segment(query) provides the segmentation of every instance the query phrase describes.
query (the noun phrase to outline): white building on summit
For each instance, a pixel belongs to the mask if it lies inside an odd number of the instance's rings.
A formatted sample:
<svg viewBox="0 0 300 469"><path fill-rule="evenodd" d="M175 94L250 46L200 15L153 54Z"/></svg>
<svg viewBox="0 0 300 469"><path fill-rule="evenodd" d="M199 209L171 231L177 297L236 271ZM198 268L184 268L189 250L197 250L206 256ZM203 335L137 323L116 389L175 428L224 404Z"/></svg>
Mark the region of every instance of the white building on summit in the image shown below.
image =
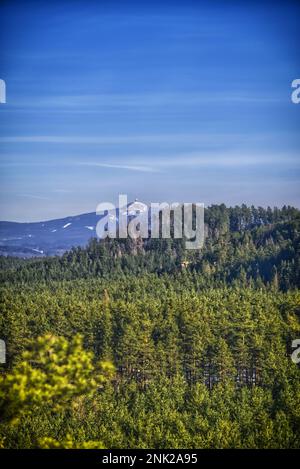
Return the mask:
<svg viewBox="0 0 300 469"><path fill-rule="evenodd" d="M148 210L148 206L145 204L139 201L137 200L139 199L135 199L135 201L131 203L128 204L127 209L127 214L130 216L134 216L139 214L140 213L144 213ZM125 211L124 215L126 213Z"/></svg>

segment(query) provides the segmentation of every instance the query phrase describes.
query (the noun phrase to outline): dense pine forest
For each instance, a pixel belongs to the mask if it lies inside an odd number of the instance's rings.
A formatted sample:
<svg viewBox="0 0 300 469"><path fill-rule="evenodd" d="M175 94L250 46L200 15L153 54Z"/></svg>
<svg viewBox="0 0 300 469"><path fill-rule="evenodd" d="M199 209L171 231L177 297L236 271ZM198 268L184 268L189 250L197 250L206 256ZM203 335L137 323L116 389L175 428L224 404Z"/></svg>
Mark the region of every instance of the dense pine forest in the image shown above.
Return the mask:
<svg viewBox="0 0 300 469"><path fill-rule="evenodd" d="M299 260L300 238L300 213L296 208L268 209L243 206L227 209L225 205L214 205L205 210L206 240L202 251L185 251L184 241L175 239L91 240L86 248L74 248L62 256L27 260L1 257L1 299L0 338L6 341L7 363L0 366L0 446L6 448L300 448L300 368L291 358L293 340L300 338L300 269Z"/></svg>

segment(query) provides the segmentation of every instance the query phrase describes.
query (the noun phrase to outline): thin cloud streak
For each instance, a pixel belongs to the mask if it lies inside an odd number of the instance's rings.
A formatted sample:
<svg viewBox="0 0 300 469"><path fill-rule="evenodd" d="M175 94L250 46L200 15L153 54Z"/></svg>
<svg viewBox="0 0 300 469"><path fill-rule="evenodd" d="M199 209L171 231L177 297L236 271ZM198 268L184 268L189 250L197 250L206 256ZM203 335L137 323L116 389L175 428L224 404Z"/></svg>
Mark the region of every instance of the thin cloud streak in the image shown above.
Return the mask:
<svg viewBox="0 0 300 469"><path fill-rule="evenodd" d="M261 154L255 155L247 155L242 152L235 154L227 154L221 155L217 154L213 154L209 156L198 154L182 155L171 162L167 160L161 160L157 162L158 166L165 167L204 167L226 166L227 167L254 166L261 165L285 165L289 163L295 164L299 167L300 161L296 157L292 158L287 157L284 154L284 159L279 156Z"/></svg>
<svg viewBox="0 0 300 469"><path fill-rule="evenodd" d="M97 144L101 145L120 144L132 144L136 143L145 144L175 144L212 144L216 145L218 141L223 143L239 143L252 142L253 139L262 141L274 135L265 133L259 134L225 133L219 133L207 132L205 133L181 133L162 134L122 135L100 136L86 136L46 135L12 136L0 136L0 142L5 143L39 143L62 144Z"/></svg>
<svg viewBox="0 0 300 469"><path fill-rule="evenodd" d="M294 152L289 154L278 152L260 152L255 150L251 153L241 150L233 149L221 153L217 151L205 151L207 150L193 152L172 154L172 159L166 154L156 154L129 156L124 156L120 161L120 156L114 155L110 156L111 161L101 161L102 157L94 161L85 161L72 159L44 161L28 161L24 160L15 162L0 162L0 167L24 167L28 166L33 167L55 167L61 164L65 166L82 166L94 168L103 168L151 173L164 172L168 169L185 168L189 169L200 167L210 168L221 167L240 167L269 165L273 167L284 166L289 165L290 168L299 168L300 162L299 154Z"/></svg>
<svg viewBox="0 0 300 469"><path fill-rule="evenodd" d="M47 197L37 195L29 194L14 194L18 197L34 199L41 200L51 201L53 199L51 199Z"/></svg>
<svg viewBox="0 0 300 469"><path fill-rule="evenodd" d="M190 168L188 169L199 167L235 167L264 165L281 166L285 166L288 164L294 166L299 167L300 163L299 155L291 153L290 155L278 153L272 153L268 154L264 153L255 153L249 154L242 151L230 151L226 153L219 153L195 152L173 155L172 160L164 157L147 158L141 159L141 158L129 160L129 163L134 165L138 161L146 166L150 161L157 169L170 168Z"/></svg>
<svg viewBox="0 0 300 469"><path fill-rule="evenodd" d="M273 95L263 95L255 93L250 94L247 88L245 91L241 90L237 93L220 93L216 92L208 93L170 93L124 94L92 94L70 95L56 95L37 99L33 98L21 98L17 99L12 107L24 106L28 108L71 108L74 110L87 107L89 109L93 109L98 107L113 108L131 108L172 106L198 106L204 104L214 104L218 103L229 104L237 103L258 104L278 104L286 102L285 96Z"/></svg>
<svg viewBox="0 0 300 469"><path fill-rule="evenodd" d="M105 163L91 162L77 162L79 163L74 163L83 166L98 167L116 169L120 169L132 171L145 172L156 172L159 170L149 166L138 165L116 164Z"/></svg>

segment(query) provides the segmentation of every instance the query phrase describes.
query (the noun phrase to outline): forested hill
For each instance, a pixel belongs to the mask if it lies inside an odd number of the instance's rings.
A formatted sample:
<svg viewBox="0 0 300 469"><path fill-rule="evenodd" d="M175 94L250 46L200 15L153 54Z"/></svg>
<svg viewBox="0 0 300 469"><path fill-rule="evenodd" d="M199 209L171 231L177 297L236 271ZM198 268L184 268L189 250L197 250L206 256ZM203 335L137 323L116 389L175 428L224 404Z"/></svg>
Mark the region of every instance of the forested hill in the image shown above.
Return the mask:
<svg viewBox="0 0 300 469"><path fill-rule="evenodd" d="M187 251L179 240L92 241L87 248L75 248L62 256L27 260L2 257L0 297L0 337L6 344L6 362L0 370L0 448L281 448L300 448L300 367L295 357L294 341L300 337L299 252L299 211L295 209L267 210L243 207L229 208L222 205L206 209L206 244L202 251Z"/></svg>
<svg viewBox="0 0 300 469"><path fill-rule="evenodd" d="M258 286L270 284L284 291L300 285L299 248L300 210L290 207L279 209L247 207L245 204L240 207L228 208L224 204L210 206L205 211L206 239L204 248L200 251L186 250L184 246L184 240L173 239L103 240L92 239L86 248L75 247L61 257L53 257L25 260L1 256L1 281L11 283L101 277L111 276L116 277L126 274L163 273L175 274L180 271L197 272L204 286L237 283L241 285Z"/></svg>

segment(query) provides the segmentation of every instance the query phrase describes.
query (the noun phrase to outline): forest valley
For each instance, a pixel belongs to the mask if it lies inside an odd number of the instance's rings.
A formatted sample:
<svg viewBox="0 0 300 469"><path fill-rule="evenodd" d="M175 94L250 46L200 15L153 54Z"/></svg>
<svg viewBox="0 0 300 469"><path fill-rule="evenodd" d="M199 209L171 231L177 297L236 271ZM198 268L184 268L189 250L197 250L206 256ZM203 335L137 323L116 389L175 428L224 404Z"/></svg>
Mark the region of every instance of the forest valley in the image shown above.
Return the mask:
<svg viewBox="0 0 300 469"><path fill-rule="evenodd" d="M184 250L184 239L91 240L86 248L76 247L61 256L27 259L0 257L1 299L0 338L6 341L7 363L0 366L0 447L11 448L300 448L300 367L291 360L293 340L300 338L300 267L299 263L300 233L300 211L294 208L266 209L245 206L228 208L224 204L212 206L205 210L206 238L204 248L196 251Z"/></svg>

